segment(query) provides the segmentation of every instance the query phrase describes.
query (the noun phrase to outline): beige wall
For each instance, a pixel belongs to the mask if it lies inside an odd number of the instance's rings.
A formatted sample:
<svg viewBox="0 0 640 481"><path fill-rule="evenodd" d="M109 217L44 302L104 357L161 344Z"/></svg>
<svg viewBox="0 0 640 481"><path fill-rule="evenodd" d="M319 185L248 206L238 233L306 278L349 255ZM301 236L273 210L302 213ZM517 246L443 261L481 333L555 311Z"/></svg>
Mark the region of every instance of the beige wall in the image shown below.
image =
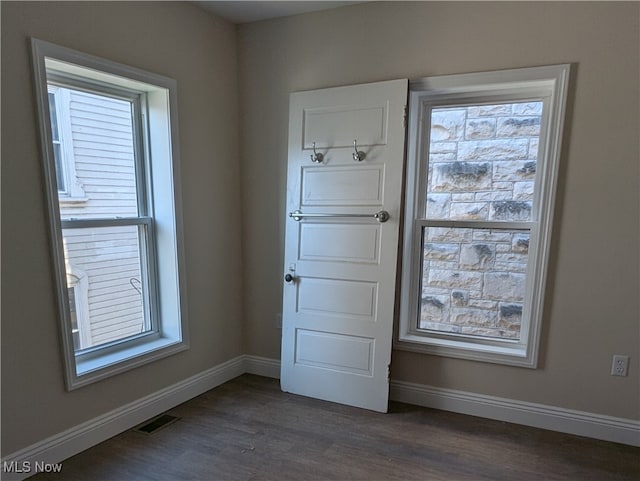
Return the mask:
<svg viewBox="0 0 640 481"><path fill-rule="evenodd" d="M2 452L3 456L198 373L242 353L241 244L239 217L239 174L237 144L237 78L235 26L217 20L190 3L146 3L110 2L85 4L63 3L2 2L2 11L2 401ZM48 241L28 38L32 36L171 77L178 81L179 118L186 264L191 350L69 393L65 391L58 342L56 311Z"/></svg>
<svg viewBox="0 0 640 481"><path fill-rule="evenodd" d="M279 359L280 331L275 328L275 316L281 309L286 182L288 94L295 91L400 78L566 63L574 64L558 191L539 369L532 370L394 351L391 378L634 419L640 418L639 377L639 181L639 3L473 3L377 2L306 15L244 25L239 28L241 148L242 175L246 344L248 353ZM609 376L613 353L631 355L630 377L624 378Z"/></svg>
<svg viewBox="0 0 640 481"><path fill-rule="evenodd" d="M244 353L279 358L280 334L274 319L281 310L287 152L288 94L293 91L398 78L572 62L575 66L563 155L539 370L529 370L394 351L392 378L629 418L639 418L638 205L639 4L375 3L241 26L238 30L187 3L17 3L2 1L2 452L4 456ZM180 135L191 350L67 394L64 390L48 243L28 40L29 35L172 77L178 80ZM632 362L628 379L609 376L611 354L630 354Z"/></svg>

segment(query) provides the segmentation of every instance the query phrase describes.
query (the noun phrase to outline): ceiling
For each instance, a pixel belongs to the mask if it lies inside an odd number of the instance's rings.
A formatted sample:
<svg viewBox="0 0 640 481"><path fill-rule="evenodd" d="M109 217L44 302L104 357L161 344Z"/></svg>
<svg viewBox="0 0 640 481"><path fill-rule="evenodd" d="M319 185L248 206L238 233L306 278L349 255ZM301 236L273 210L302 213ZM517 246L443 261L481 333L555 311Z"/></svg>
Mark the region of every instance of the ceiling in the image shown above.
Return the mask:
<svg viewBox="0 0 640 481"><path fill-rule="evenodd" d="M311 12L330 9L363 2L361 1L195 1L194 3L224 19L235 24L247 23L256 21L301 14Z"/></svg>

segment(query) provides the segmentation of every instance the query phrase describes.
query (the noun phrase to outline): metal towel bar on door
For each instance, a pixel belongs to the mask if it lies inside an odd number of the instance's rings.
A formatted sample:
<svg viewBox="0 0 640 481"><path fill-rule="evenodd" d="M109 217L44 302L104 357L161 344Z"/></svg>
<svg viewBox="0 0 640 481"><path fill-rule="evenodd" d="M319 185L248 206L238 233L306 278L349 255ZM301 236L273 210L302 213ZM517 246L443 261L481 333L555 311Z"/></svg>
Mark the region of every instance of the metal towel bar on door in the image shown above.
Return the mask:
<svg viewBox="0 0 640 481"><path fill-rule="evenodd" d="M289 217L293 218L295 221L299 221L306 217L321 218L375 218L378 222L383 223L387 221L390 217L387 211L382 210L373 214L355 214L323 213L303 213L298 210L289 213Z"/></svg>

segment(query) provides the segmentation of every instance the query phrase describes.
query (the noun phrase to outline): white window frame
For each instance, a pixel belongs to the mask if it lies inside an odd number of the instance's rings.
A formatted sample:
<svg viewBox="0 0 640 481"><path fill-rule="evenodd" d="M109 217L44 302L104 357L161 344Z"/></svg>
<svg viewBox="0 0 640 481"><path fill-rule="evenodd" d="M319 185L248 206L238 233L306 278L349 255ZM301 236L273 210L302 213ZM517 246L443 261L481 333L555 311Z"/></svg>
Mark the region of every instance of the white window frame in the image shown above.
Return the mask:
<svg viewBox="0 0 640 481"><path fill-rule="evenodd" d="M443 356L533 368L537 367L538 353L557 178L570 66L561 65L423 78L410 83L407 180L406 187L402 273L398 330L394 348ZM464 104L528 101L543 100L543 111L535 182L536 186L530 222L445 221L426 220L425 216L426 188L428 167L429 131L431 109ZM430 331L418 328L422 243L422 230L424 226L488 228L495 223L497 228L522 228L530 230L530 242L520 340L485 338L476 336Z"/></svg>
<svg viewBox="0 0 640 481"><path fill-rule="evenodd" d="M187 309L182 227L177 114L177 85L175 80L36 39L31 39L35 87L40 123L41 144L49 221L52 257L58 302L61 348L64 355L66 388L71 390L188 349ZM67 288L67 273L63 248L62 229L69 222L84 222L83 227L106 226L102 220L61 220L54 159L48 98L48 81L66 79L73 84L81 84L98 92L118 92L140 96L139 147L142 151L140 158L144 158L144 195L149 196L148 211L135 221L147 225L150 237L149 271L156 294L149 309L155 312L151 332L74 353ZM110 225L129 225L132 219L112 219Z"/></svg>

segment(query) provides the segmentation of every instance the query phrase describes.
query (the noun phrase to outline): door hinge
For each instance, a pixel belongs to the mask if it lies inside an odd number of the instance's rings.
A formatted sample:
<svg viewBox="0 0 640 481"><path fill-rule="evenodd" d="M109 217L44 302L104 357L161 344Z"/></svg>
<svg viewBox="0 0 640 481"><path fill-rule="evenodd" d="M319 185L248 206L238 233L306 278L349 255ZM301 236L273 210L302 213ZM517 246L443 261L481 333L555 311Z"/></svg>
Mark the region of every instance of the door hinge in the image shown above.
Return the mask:
<svg viewBox="0 0 640 481"><path fill-rule="evenodd" d="M403 128L407 129L407 117L408 109L406 104L403 108Z"/></svg>

